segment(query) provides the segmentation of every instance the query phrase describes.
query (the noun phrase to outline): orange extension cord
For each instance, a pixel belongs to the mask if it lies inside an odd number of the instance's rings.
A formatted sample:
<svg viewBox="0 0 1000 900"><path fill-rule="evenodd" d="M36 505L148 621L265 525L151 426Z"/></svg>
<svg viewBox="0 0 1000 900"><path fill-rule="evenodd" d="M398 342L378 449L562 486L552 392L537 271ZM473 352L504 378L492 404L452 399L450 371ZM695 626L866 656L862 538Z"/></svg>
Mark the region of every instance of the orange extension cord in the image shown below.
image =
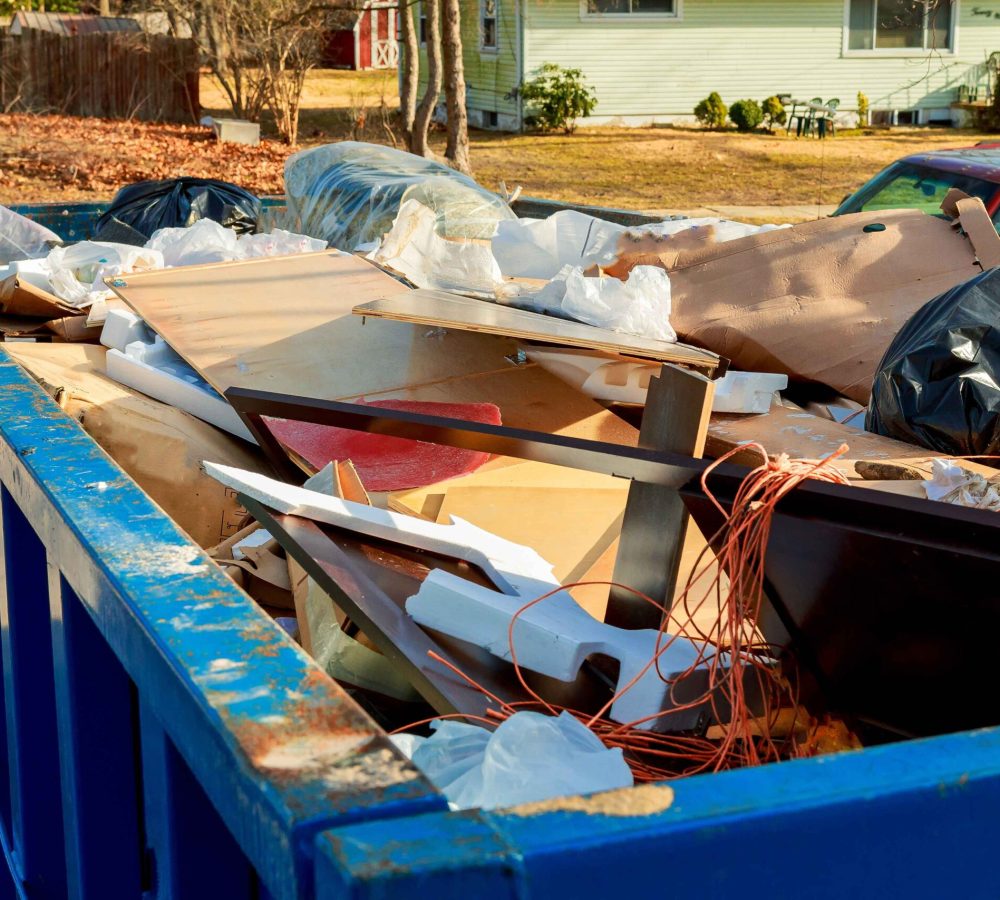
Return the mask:
<svg viewBox="0 0 1000 900"><path fill-rule="evenodd" d="M511 658L519 683L532 700L510 703L501 701L459 669L432 651L429 655L490 698L498 706L484 717L453 716L492 725L521 710L531 709L554 715L567 711L593 731L608 748L621 748L637 782L656 781L731 768L753 766L801 754L792 728L783 736L774 735L779 713L791 709L793 723L799 716L797 690L776 664L774 648L761 641L755 629L763 597L764 558L775 507L784 496L808 478L847 485L847 479L832 464L848 450L846 444L820 462L789 459L784 453L772 461L758 443L737 447L707 468L701 479L702 489L726 520L699 557L683 591L671 610L640 592L617 584L663 612L663 620L655 654L644 667L593 715L548 703L529 686L517 661L513 633L517 619L531 607L566 589L609 582L582 582L562 586L523 605L513 616L508 631ZM702 665L707 671L707 687L701 695L644 719L622 724L606 718L612 704L654 667L673 692ZM715 467L749 446L758 449L767 461L747 474L735 498L731 513L727 513L708 488L707 479ZM646 731L638 726L707 704L716 722L723 723L721 739ZM659 658L679 638L687 638L700 647L697 659L686 671L668 680L659 669ZM695 617L707 605L716 612L707 631L696 626ZM760 709L754 713L746 693L749 680ZM695 585L711 574L711 581L694 599ZM673 635L666 634L669 613Z"/></svg>

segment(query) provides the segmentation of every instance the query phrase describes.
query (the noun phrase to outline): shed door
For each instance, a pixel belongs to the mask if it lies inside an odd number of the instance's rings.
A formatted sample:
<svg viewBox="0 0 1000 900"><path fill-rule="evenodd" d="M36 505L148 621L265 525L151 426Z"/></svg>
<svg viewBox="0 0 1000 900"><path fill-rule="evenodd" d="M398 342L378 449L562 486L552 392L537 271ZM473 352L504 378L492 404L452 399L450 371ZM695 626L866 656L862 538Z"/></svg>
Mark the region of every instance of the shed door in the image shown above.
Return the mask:
<svg viewBox="0 0 1000 900"><path fill-rule="evenodd" d="M398 49L396 37L396 10L392 8L374 8L372 12L373 18L373 67L378 68L395 68L398 63Z"/></svg>

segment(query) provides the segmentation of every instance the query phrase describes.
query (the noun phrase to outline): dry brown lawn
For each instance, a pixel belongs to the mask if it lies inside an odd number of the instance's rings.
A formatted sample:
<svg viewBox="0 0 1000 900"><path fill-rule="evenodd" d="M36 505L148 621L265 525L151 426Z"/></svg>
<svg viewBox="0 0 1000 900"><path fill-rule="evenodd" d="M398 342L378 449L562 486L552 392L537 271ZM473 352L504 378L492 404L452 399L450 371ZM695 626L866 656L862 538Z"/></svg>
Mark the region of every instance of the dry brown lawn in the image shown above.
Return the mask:
<svg viewBox="0 0 1000 900"><path fill-rule="evenodd" d="M767 206L835 203L892 160L922 149L969 145L988 136L949 129L914 129L871 132L843 132L829 140L799 139L785 135L714 133L692 128L660 127L630 129L582 128L574 135L510 135L475 131L472 136L472 159L477 179L488 188L521 186L526 194L570 201L638 209L685 210L705 206ZM220 147L210 151L200 130L76 119L55 130L50 120L0 116L0 202L12 203L64 199L105 199L120 181L183 172L197 162L197 173L227 177L261 193L281 190L281 163L290 150L270 140L257 153ZM322 71L311 75L304 99L300 134L303 146L347 138L391 143L383 112L397 102L395 73ZM202 82L202 102L209 113L229 113L223 92L206 76ZM129 152L130 139L142 147L142 153Z"/></svg>

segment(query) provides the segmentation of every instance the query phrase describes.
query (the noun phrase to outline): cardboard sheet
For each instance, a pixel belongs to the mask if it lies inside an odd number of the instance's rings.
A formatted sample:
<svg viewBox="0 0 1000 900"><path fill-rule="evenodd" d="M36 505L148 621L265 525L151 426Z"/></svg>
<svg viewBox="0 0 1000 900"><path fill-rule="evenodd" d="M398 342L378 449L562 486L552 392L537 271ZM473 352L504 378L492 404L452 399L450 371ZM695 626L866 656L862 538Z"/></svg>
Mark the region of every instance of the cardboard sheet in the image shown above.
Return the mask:
<svg viewBox="0 0 1000 900"><path fill-rule="evenodd" d="M5 344L5 350L53 395L67 413L80 422L84 429L195 542L208 549L234 534L245 513L233 494L203 472L200 464L206 459L261 472L268 471L259 454L248 445L183 412L126 388L103 375L105 347L79 344L14 344Z"/></svg>
<svg viewBox="0 0 1000 900"><path fill-rule="evenodd" d="M681 338L731 358L734 369L787 373L791 378L821 382L866 405L875 371L892 338L918 308L931 299L981 272L972 243L946 220L911 210L870 212L824 219L720 244L707 243L680 254L669 268L673 309L671 321Z"/></svg>
<svg viewBox="0 0 1000 900"><path fill-rule="evenodd" d="M80 315L81 311L66 304L54 295L18 278L16 273L0 282L0 314L33 317L42 317L48 319L57 319L67 316Z"/></svg>
<svg viewBox="0 0 1000 900"><path fill-rule="evenodd" d="M373 299L408 293L407 288L359 257L328 252L190 267L128 276L115 289L118 295L219 391L237 386L330 400L397 399L496 404L506 425L634 444L635 431L595 403L532 364L513 365L518 347L513 339L392 322L367 322L351 313L355 306Z"/></svg>
<svg viewBox="0 0 1000 900"><path fill-rule="evenodd" d="M716 370L719 360L712 354L679 344L625 334L572 321L440 291L421 290L360 305L354 309L357 315L382 318L512 337L552 344L582 347L683 364L704 370Z"/></svg>

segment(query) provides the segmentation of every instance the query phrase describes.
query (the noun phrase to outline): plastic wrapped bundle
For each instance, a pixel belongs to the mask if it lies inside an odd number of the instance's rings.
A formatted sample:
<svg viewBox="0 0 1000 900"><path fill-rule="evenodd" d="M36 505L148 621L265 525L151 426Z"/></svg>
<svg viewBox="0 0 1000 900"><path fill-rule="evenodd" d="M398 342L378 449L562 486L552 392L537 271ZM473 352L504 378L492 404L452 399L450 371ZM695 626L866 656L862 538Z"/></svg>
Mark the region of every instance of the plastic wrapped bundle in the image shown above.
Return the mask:
<svg viewBox="0 0 1000 900"><path fill-rule="evenodd" d="M498 222L516 218L505 202L468 177L440 163L391 148L359 142L342 142L303 151L289 158L285 167L288 229L328 241L332 247L347 250L381 239L391 228L399 208L406 200L415 199L435 212L437 232L443 237L489 239L494 235Z"/></svg>

